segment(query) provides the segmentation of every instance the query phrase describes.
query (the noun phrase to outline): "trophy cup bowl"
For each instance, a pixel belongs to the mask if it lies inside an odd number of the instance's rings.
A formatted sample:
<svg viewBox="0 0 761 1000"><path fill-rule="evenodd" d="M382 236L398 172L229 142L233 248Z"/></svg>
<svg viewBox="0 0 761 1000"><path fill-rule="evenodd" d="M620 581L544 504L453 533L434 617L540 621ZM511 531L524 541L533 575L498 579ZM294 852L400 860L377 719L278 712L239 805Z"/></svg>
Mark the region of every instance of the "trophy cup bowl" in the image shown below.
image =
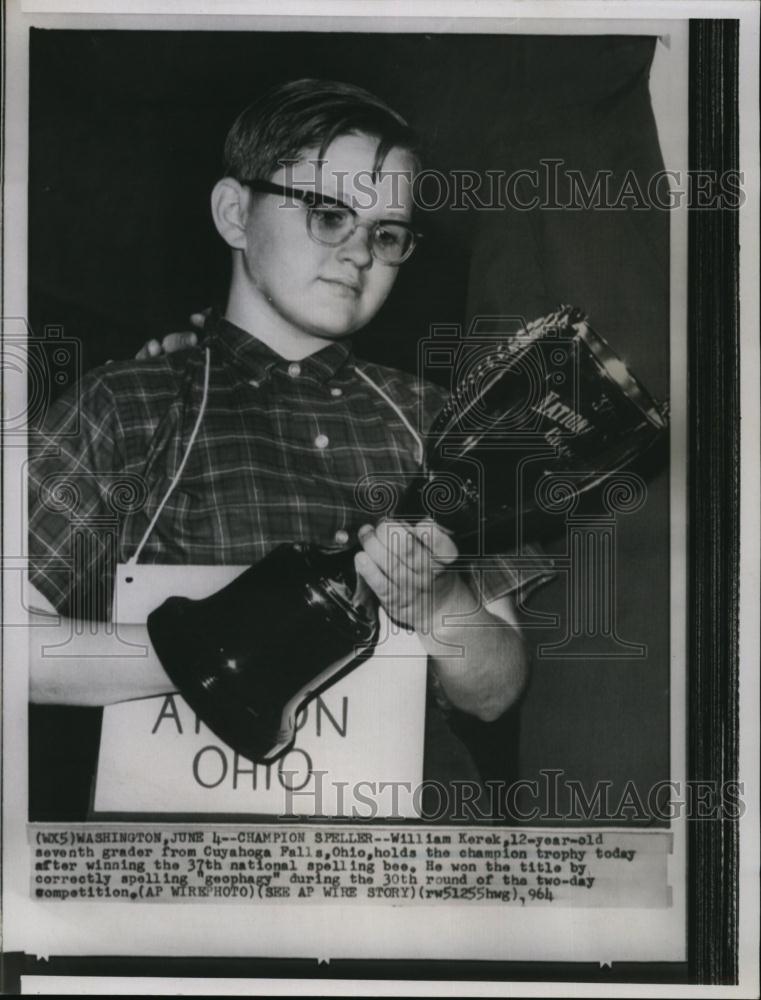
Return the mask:
<svg viewBox="0 0 761 1000"><path fill-rule="evenodd" d="M460 541L485 530L513 539L538 540L542 531L538 497L546 477L560 474L570 495L580 496L603 484L606 477L631 465L665 439L668 423L667 407L657 403L576 307L565 306L509 337L496 340L461 380L429 430L424 467L411 481L393 515L399 519L432 517ZM353 560L358 547L335 552L311 544L281 545L217 593L201 601L172 596L148 616L149 636L167 673L199 718L234 751L254 762L271 762L286 752L295 738L297 714L312 698L370 656L378 635L377 604L366 588L358 587Z"/></svg>

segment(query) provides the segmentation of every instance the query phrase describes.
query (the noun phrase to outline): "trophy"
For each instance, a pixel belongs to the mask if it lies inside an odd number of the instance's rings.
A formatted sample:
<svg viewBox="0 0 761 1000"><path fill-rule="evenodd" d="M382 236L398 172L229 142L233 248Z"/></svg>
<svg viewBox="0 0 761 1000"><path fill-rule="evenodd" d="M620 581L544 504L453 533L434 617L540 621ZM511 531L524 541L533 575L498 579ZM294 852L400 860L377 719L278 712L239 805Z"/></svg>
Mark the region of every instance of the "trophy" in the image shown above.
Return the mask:
<svg viewBox="0 0 761 1000"><path fill-rule="evenodd" d="M423 469L413 477L393 511L397 519L433 518L460 543L476 533L504 536L541 540L540 489L549 476L562 473L565 489L579 495L593 491L612 473L630 466L664 442L668 425L667 408L654 400L577 308L564 306L512 335L494 339L460 380L430 429ZM297 714L308 702L371 655L379 633L377 600L357 579L353 561L359 546L337 552L309 544L282 544L220 591L201 601L172 596L148 616L149 636L166 672L195 713L222 741L251 762L269 763L286 752L295 738Z"/></svg>

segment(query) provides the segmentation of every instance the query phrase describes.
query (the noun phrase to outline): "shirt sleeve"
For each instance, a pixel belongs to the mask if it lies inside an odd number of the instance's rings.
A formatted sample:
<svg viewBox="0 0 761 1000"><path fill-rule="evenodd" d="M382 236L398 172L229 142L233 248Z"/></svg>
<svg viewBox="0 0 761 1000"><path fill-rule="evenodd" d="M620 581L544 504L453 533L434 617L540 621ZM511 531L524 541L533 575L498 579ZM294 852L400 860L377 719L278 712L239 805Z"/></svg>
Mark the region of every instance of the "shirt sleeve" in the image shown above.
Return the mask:
<svg viewBox="0 0 761 1000"><path fill-rule="evenodd" d="M83 620L108 620L110 613L113 579L117 559L120 504L124 501L125 481L118 447L119 425L117 410L105 379L97 372L86 375L73 392L63 395L51 406L42 429L30 434L28 474L28 535L30 579L61 614Z"/></svg>

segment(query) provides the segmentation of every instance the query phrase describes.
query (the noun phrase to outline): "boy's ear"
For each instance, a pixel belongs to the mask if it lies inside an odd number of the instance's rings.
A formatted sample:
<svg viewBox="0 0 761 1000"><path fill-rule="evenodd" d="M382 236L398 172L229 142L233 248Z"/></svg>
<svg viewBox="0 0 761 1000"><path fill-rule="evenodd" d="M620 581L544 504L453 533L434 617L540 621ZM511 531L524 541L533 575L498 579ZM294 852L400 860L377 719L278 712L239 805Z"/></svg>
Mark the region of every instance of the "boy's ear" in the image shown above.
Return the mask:
<svg viewBox="0 0 761 1000"><path fill-rule="evenodd" d="M218 232L231 248L243 250L246 246L245 226L246 222L250 196L249 191L235 179L227 177L219 180L212 191L211 200L211 206L213 219Z"/></svg>

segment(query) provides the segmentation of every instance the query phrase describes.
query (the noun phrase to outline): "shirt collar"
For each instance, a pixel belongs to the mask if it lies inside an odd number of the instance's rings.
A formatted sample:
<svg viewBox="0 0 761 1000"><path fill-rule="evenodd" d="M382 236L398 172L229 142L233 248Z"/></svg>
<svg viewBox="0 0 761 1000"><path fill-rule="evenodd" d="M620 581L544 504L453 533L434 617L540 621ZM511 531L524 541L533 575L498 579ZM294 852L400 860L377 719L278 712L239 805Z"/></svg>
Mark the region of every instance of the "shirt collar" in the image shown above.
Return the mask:
<svg viewBox="0 0 761 1000"><path fill-rule="evenodd" d="M268 377L274 369L285 373L294 362L289 361L251 334L223 318L211 317L204 330L214 342L221 344L230 358L254 380L260 381ZM323 383L334 377L343 366L353 358L351 343L344 339L330 344L316 353L298 361L302 374Z"/></svg>

